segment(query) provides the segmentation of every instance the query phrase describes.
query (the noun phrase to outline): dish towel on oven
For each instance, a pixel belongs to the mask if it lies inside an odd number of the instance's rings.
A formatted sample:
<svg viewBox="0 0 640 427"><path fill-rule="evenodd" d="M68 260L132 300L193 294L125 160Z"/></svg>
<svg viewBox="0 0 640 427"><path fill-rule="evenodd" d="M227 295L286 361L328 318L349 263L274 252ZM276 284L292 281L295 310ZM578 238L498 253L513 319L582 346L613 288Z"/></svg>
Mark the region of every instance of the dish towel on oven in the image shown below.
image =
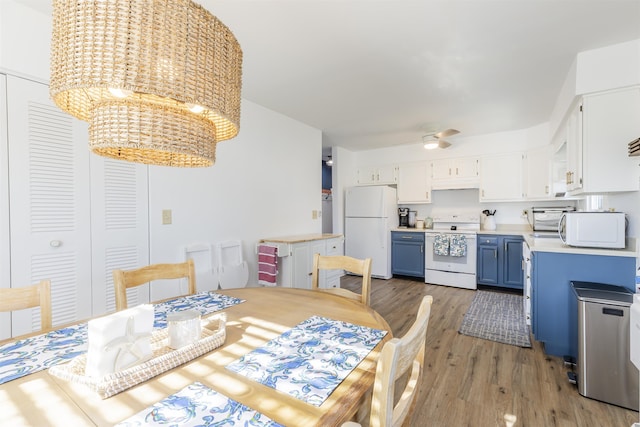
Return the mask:
<svg viewBox="0 0 640 427"><path fill-rule="evenodd" d="M450 256L457 257L462 257L466 256L467 248L466 240L466 236L461 234L450 234L449 237L449 252Z"/></svg>
<svg viewBox="0 0 640 427"><path fill-rule="evenodd" d="M449 255L450 246L449 237L447 234L436 234L434 240L434 244L433 249L435 255L445 256Z"/></svg>
<svg viewBox="0 0 640 427"><path fill-rule="evenodd" d="M267 286L276 286L277 276L278 270L277 265L278 255L277 246L263 245L258 245L258 280L259 284Z"/></svg>

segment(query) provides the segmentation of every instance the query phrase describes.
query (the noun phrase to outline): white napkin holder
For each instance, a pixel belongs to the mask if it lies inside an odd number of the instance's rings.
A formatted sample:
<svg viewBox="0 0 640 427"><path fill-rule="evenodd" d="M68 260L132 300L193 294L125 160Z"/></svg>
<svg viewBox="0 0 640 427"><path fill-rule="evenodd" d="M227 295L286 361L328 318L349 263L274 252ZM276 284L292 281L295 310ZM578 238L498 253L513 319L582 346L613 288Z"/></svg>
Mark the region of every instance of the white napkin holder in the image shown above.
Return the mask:
<svg viewBox="0 0 640 427"><path fill-rule="evenodd" d="M146 304L117 312L113 314L88 321L88 348L85 375L91 377L100 377L111 373L120 371L145 361L152 357L151 339L154 321L154 309L153 305Z"/></svg>

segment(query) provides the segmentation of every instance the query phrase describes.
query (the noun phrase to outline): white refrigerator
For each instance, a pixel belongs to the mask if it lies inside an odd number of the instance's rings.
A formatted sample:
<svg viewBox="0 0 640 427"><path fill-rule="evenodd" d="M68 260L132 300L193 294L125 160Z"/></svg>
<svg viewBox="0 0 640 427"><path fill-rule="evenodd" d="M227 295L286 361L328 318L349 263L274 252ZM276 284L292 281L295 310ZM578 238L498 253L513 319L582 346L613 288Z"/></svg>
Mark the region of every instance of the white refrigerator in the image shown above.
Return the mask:
<svg viewBox="0 0 640 427"><path fill-rule="evenodd" d="M388 186L364 186L360 187L351 187L346 190L345 205L345 255L360 259L372 258L372 277L387 279L392 278L391 269L391 230L398 226L398 219L396 189Z"/></svg>

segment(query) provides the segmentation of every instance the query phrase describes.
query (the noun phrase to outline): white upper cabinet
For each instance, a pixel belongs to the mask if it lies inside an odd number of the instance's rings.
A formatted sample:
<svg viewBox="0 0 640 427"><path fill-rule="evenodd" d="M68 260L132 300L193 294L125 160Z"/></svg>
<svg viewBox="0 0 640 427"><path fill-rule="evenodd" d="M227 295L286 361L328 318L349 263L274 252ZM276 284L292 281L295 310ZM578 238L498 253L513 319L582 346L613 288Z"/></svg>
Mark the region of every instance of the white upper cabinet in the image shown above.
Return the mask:
<svg viewBox="0 0 640 427"><path fill-rule="evenodd" d="M552 156L552 145L545 146L530 150L526 153L525 160L525 176L526 186L525 197L528 199L545 199L553 196L551 182L551 170L550 168Z"/></svg>
<svg viewBox="0 0 640 427"><path fill-rule="evenodd" d="M574 189L573 194L618 192L635 191L639 190L639 181L640 171L638 157L628 157L628 143L640 136L640 86L633 87L593 94L584 96L582 104L582 175L580 184L568 189Z"/></svg>
<svg viewBox="0 0 640 427"><path fill-rule="evenodd" d="M567 119L565 130L566 152L566 187L567 191L575 191L582 189L583 177L583 139L582 132L583 128L582 121L582 101L571 110Z"/></svg>
<svg viewBox="0 0 640 427"><path fill-rule="evenodd" d="M358 185L388 185L397 184L397 165L383 165L381 166L372 166L362 167L357 170L357 181Z"/></svg>
<svg viewBox="0 0 640 427"><path fill-rule="evenodd" d="M400 164L398 168L398 177L397 196L399 204L431 203L430 168L430 164L425 162Z"/></svg>
<svg viewBox="0 0 640 427"><path fill-rule="evenodd" d="M524 154L519 152L486 156L481 158L480 171L480 201L516 201L524 199L523 188L523 168Z"/></svg>
<svg viewBox="0 0 640 427"><path fill-rule="evenodd" d="M431 164L432 172L431 189L455 189L478 188L479 184L478 175L478 158L474 157L460 157L462 158L439 159L433 160Z"/></svg>

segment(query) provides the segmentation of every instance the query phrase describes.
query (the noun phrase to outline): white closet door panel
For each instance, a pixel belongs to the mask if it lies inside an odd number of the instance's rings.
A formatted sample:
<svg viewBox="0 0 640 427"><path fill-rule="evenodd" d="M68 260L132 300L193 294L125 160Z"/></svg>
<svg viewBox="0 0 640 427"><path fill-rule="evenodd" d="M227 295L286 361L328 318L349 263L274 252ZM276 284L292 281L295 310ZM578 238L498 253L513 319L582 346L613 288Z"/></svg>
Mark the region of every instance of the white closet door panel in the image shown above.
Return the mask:
<svg viewBox="0 0 640 427"><path fill-rule="evenodd" d="M112 272L115 269L129 270L149 264L148 213L148 168L144 165L105 158L91 154L92 233L93 314L97 315L116 310ZM149 287L145 285L131 289L127 293L128 305L132 306L144 303L149 301Z"/></svg>
<svg viewBox="0 0 640 427"><path fill-rule="evenodd" d="M7 75L9 186L11 257L11 283L13 287L25 286L44 278L51 278L53 321L55 325L91 316L91 281L89 168L86 125L58 109L50 100L47 85ZM32 331L32 315L19 312L13 316L13 335Z"/></svg>
<svg viewBox="0 0 640 427"><path fill-rule="evenodd" d="M8 155L7 128L6 87L6 75L0 73L0 130L0 171L0 288L7 288L11 286L10 275L10 243L9 220L9 198L8 175ZM11 337L11 314L4 312L0 314L0 340Z"/></svg>

